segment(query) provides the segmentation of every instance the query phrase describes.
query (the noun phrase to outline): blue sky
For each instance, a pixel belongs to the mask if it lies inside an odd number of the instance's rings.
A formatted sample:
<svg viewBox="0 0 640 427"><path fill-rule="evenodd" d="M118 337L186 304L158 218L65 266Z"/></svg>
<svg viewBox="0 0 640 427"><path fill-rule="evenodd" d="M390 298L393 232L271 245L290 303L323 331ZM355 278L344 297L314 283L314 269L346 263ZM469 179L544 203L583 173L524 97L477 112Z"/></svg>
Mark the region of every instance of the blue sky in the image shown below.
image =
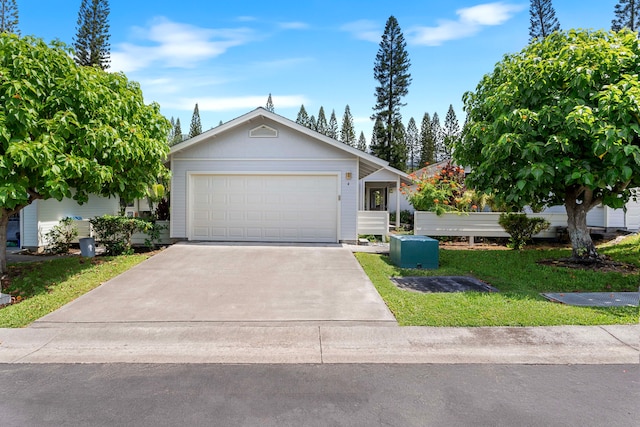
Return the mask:
<svg viewBox="0 0 640 427"><path fill-rule="evenodd" d="M406 38L413 80L402 113L405 125L412 116L419 124L424 112L438 113L442 123L450 103L454 106L461 125L464 119L461 97L467 90L473 90L482 77L506 54L520 51L528 42L529 0L485 1L481 0L363 1L290 1L110 0L110 21L112 71L124 71L129 78L140 83L147 102L157 101L166 117L180 117L183 131L187 132L195 103L199 104L203 129L208 129L265 104L268 94L272 94L276 113L294 120L302 103L310 114L316 115L322 105L328 116L334 108L340 124L345 105L349 104L358 133L362 130L369 141L372 125L370 119L374 98L373 65L387 18L394 14ZM57 39L71 45L75 32L80 0L18 0L22 35L34 35L48 41ZM553 4L563 29L578 28L609 29L616 0L555 0Z"/></svg>

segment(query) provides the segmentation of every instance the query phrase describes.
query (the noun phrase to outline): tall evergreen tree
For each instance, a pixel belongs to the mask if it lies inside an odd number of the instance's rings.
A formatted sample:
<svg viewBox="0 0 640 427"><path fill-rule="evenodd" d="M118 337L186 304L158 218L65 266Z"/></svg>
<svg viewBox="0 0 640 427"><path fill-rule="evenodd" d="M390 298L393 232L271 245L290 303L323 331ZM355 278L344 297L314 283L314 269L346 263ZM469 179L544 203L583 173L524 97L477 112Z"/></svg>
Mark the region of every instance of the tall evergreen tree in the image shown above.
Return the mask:
<svg viewBox="0 0 640 427"><path fill-rule="evenodd" d="M308 127L309 123L309 117L307 112L303 104L302 104L299 111L295 122L303 126Z"/></svg>
<svg viewBox="0 0 640 427"><path fill-rule="evenodd" d="M420 157L419 166L422 167L435 163L436 159L436 153L435 140L432 128L432 122L429 113L425 113L421 122L420 139Z"/></svg>
<svg viewBox="0 0 640 427"><path fill-rule="evenodd" d="M408 165L410 170L413 170L417 168L420 158L420 134L416 124L415 120L412 116L407 125L405 138L406 142L407 150Z"/></svg>
<svg viewBox="0 0 640 427"><path fill-rule="evenodd" d="M623 28L627 28L633 31L638 32L640 29L640 0L619 0L618 4L616 4L614 11L615 17L612 21L612 30L617 31L621 30Z"/></svg>
<svg viewBox="0 0 640 427"><path fill-rule="evenodd" d="M357 147L360 151L366 152L367 150L367 143L366 138L363 131L361 131L360 135L358 140Z"/></svg>
<svg viewBox="0 0 640 427"><path fill-rule="evenodd" d="M384 147L380 147L380 143L378 141L382 139L384 135L384 126L378 117L374 123L372 135L369 147L369 152L372 154L377 156L377 152L378 153L385 148Z"/></svg>
<svg viewBox="0 0 640 427"><path fill-rule="evenodd" d="M391 15L387 21L374 65L374 77L379 83L375 90L376 102L374 109L373 120L380 119L385 127L385 133L377 143L377 150L374 154L387 161L391 160L391 149L396 133L394 129L395 124L401 123L401 118L400 108L406 104L402 102L402 98L408 94L408 88L411 82L411 76L409 72L410 62L406 47L406 43L402 32L395 17Z"/></svg>
<svg viewBox="0 0 640 427"><path fill-rule="evenodd" d="M177 118L175 122L172 145L174 145L183 141L182 131L181 127L181 123L179 118Z"/></svg>
<svg viewBox="0 0 640 427"><path fill-rule="evenodd" d="M314 115L311 115L309 118L307 126L310 129L317 131L317 123L316 119Z"/></svg>
<svg viewBox="0 0 640 427"><path fill-rule="evenodd" d="M76 34L73 45L75 52L75 60L78 65L87 66L97 66L104 70L109 68L110 59L109 28L108 18L110 10L108 0L82 0L78 16Z"/></svg>
<svg viewBox="0 0 640 427"><path fill-rule="evenodd" d="M337 119L335 114L335 110L332 110L332 112L329 120L328 129L328 133L327 135L332 138L338 140L339 136Z"/></svg>
<svg viewBox="0 0 640 427"><path fill-rule="evenodd" d="M196 102L191 121L189 134L188 137L191 138L196 136L202 133L202 128L198 105Z"/></svg>
<svg viewBox="0 0 640 427"><path fill-rule="evenodd" d="M174 140L175 134L175 120L173 116L172 116L170 120L171 127L168 132L167 139L167 141L168 145L172 145Z"/></svg>
<svg viewBox="0 0 640 427"><path fill-rule="evenodd" d="M274 112L274 106L271 93L269 93L268 98L266 103L265 108L267 111Z"/></svg>
<svg viewBox="0 0 640 427"><path fill-rule="evenodd" d="M436 150L435 152L436 162L440 162L441 161L447 159L447 154L444 145L443 136L443 132L437 112L432 115L431 129L433 137Z"/></svg>
<svg viewBox="0 0 640 427"><path fill-rule="evenodd" d="M328 135L328 125L325 113L324 108L321 106L319 110L318 116L316 124L317 130L320 133L324 135Z"/></svg>
<svg viewBox="0 0 640 427"><path fill-rule="evenodd" d="M445 118L444 126L442 132L443 144L444 150L444 154L445 158L451 158L453 145L459 140L460 136L460 129L458 121L454 110L451 104L450 105L447 114Z"/></svg>
<svg viewBox="0 0 640 427"><path fill-rule="evenodd" d="M18 8L16 0L0 0L0 33L11 33L21 35L18 27L19 21L19 17Z"/></svg>
<svg viewBox="0 0 640 427"><path fill-rule="evenodd" d="M351 114L349 105L346 105L345 110L343 117L342 124L340 132L340 141L350 146L355 147L356 145L356 137L354 127L352 114Z"/></svg>
<svg viewBox="0 0 640 427"><path fill-rule="evenodd" d="M396 120L393 126L394 134L391 149L391 158L389 162L390 166L403 171L407 170L408 150L406 139L406 131L404 126L400 120Z"/></svg>
<svg viewBox="0 0 640 427"><path fill-rule="evenodd" d="M555 31L560 30L560 25L555 13L554 8L552 4L552 0L531 0L530 5L530 26L529 30L530 40L537 38L543 38Z"/></svg>

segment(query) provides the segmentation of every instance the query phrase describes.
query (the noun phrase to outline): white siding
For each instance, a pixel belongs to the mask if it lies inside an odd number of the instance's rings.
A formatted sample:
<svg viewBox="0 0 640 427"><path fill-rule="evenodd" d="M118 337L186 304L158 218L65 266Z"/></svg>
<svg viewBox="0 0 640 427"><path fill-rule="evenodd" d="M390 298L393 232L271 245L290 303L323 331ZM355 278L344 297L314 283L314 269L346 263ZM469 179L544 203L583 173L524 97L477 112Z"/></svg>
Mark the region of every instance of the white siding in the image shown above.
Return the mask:
<svg viewBox="0 0 640 427"><path fill-rule="evenodd" d="M20 243L22 247L38 247L38 206L41 201L37 200L21 210L21 236Z"/></svg>

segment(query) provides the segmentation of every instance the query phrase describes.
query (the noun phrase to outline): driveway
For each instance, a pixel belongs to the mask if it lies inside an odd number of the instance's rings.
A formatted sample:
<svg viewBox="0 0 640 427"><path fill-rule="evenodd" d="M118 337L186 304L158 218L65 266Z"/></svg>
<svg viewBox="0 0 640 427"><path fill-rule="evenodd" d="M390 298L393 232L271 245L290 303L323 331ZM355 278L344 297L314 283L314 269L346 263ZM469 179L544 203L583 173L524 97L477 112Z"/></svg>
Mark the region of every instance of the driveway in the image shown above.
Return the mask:
<svg viewBox="0 0 640 427"><path fill-rule="evenodd" d="M157 324L181 322L210 322L259 325L321 324L350 325L358 324L396 325L395 319L350 251L339 245L195 244L174 245L74 301L35 322L32 326L41 327L56 325L153 322Z"/></svg>

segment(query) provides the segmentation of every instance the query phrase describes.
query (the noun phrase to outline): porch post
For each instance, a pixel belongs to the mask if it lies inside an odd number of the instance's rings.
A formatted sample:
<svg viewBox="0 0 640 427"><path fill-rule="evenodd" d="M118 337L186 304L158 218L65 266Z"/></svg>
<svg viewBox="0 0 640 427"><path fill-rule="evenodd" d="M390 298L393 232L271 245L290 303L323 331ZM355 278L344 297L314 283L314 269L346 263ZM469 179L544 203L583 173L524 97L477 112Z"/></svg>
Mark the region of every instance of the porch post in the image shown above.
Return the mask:
<svg viewBox="0 0 640 427"><path fill-rule="evenodd" d="M398 176L396 180L396 187L395 191L396 195L396 220L395 222L396 230L398 230L400 226L400 177Z"/></svg>

